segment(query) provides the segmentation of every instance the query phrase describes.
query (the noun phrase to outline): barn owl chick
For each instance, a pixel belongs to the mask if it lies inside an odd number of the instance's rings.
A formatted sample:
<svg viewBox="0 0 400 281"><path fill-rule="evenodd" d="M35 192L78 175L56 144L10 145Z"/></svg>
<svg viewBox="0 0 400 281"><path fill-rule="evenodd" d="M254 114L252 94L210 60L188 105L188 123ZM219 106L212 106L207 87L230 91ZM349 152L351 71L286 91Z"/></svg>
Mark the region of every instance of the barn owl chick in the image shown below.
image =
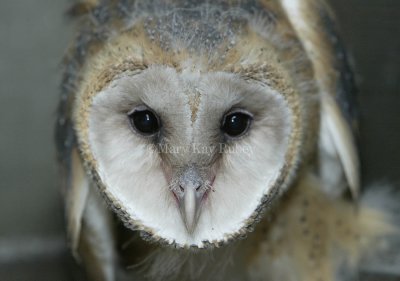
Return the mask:
<svg viewBox="0 0 400 281"><path fill-rule="evenodd" d="M355 274L364 248L396 231L387 214L380 210L356 204L359 191L359 170L354 135L355 115L352 77L328 7L318 0L198 1L172 0L98 1L94 0L76 4L72 10L80 19L80 32L67 57L57 132L60 160L64 177L68 231L73 252L84 263L92 280L345 280L343 272ZM353 202L346 197L347 191L353 195Z"/></svg>

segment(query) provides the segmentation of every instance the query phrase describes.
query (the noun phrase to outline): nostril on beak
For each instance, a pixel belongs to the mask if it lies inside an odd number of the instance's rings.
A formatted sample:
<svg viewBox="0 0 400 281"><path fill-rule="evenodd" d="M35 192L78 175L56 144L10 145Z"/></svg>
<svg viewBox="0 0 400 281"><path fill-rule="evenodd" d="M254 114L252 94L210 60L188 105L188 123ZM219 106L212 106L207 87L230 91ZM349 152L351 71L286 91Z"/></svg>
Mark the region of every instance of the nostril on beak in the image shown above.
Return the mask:
<svg viewBox="0 0 400 281"><path fill-rule="evenodd" d="M198 186L194 188L196 192L199 192L201 189L202 185L200 183ZM185 187L184 189L183 184L182 186L180 183L179 188L181 192L185 192Z"/></svg>

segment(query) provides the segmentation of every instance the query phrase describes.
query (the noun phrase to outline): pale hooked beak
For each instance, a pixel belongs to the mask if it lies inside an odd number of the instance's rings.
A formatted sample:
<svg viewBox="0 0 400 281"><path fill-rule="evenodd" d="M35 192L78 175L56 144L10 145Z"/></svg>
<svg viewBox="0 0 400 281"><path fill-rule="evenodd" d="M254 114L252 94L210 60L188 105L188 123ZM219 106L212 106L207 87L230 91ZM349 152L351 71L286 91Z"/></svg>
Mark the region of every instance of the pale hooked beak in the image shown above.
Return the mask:
<svg viewBox="0 0 400 281"><path fill-rule="evenodd" d="M204 196L207 190L203 185L203 181L200 176L195 169L189 168L182 174L179 180L179 190L174 191L175 195L178 200L179 209L184 223L189 233L193 233L197 225L200 215Z"/></svg>
<svg viewBox="0 0 400 281"><path fill-rule="evenodd" d="M200 216L203 198L205 193L201 187L192 186L188 186L184 187L181 186L181 191L183 188L183 195L180 197L178 197L179 204L179 208L184 222L189 233L193 233L195 229Z"/></svg>

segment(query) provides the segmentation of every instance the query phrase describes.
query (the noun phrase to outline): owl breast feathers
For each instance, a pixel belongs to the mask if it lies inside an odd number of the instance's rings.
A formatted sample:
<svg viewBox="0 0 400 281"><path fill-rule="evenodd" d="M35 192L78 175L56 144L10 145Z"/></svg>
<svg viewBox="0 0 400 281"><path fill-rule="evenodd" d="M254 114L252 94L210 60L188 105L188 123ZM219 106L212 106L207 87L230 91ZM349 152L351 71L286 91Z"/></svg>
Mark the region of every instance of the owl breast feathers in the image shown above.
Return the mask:
<svg viewBox="0 0 400 281"><path fill-rule="evenodd" d="M360 193L359 160L355 143L356 117L354 85L346 54L338 37L332 14L326 4L318 0L228 0L214 1L174 0L168 1L150 0L88 1L77 3L70 11L79 21L79 32L66 58L56 135L65 196L67 226L72 252L84 265L92 280L280 280L288 281L351 280L361 271L383 266L372 258L389 256L384 246L395 239L397 232L389 206L396 206L382 189Z"/></svg>

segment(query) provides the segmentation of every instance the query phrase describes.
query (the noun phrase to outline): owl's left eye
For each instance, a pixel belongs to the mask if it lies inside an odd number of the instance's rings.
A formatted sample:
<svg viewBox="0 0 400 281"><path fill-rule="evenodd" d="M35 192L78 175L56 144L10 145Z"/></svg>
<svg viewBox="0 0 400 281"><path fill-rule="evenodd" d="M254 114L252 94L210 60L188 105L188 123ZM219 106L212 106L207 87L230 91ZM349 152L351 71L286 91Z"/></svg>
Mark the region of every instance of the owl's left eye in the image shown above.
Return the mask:
<svg viewBox="0 0 400 281"><path fill-rule="evenodd" d="M226 115L223 120L221 128L223 132L229 136L230 137L239 137L245 134L248 130L250 126L252 120L252 116L249 113L245 112L237 111L239 112L233 112Z"/></svg>
<svg viewBox="0 0 400 281"><path fill-rule="evenodd" d="M160 124L159 119L153 111L147 108L140 108L134 110L134 111L128 114L128 116L131 126L137 131L143 135L148 136L150 136L156 134L160 129Z"/></svg>

